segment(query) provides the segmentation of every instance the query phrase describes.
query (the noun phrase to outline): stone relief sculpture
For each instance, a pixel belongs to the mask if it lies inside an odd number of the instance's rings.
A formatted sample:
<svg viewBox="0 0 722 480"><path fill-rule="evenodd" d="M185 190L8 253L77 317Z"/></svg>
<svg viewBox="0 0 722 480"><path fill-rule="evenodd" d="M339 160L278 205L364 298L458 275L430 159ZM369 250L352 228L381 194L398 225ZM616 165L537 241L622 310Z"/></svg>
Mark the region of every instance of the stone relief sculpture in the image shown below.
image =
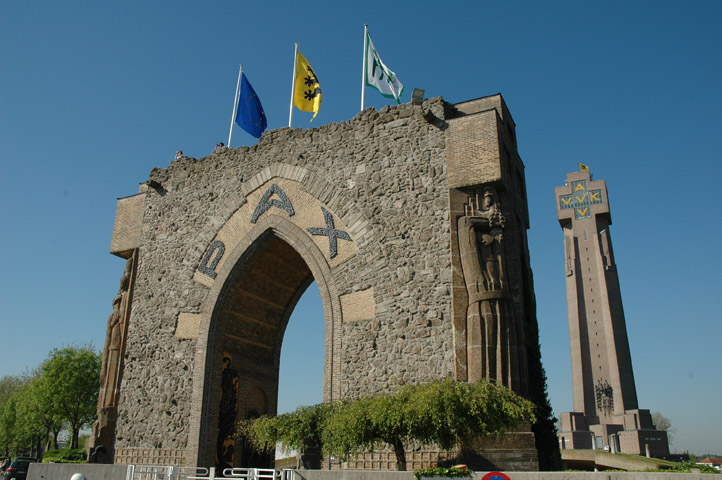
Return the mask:
<svg viewBox="0 0 722 480"><path fill-rule="evenodd" d="M101 389L100 395L102 407L113 406L114 389L115 391L113 379L117 376L118 362L121 343L121 304L124 297L120 294L113 299L113 310L108 319L105 345L100 377Z"/></svg>
<svg viewBox="0 0 722 480"><path fill-rule="evenodd" d="M525 384L521 377L525 360L521 321L515 313L506 280L504 248L504 228L505 220L496 190L486 186L481 193L477 190L475 198L470 198L465 208L465 215L458 219L458 235L462 269L468 295L467 318L468 381L478 381L485 378L493 380L519 392Z"/></svg>
<svg viewBox="0 0 722 480"><path fill-rule="evenodd" d="M614 395L613 388L606 379L599 379L595 387L595 393L597 408L601 412L606 416L611 416L614 412Z"/></svg>
<svg viewBox="0 0 722 480"><path fill-rule="evenodd" d="M239 386L239 374L231 365L232 359L230 354L224 352L223 359L223 364L221 374L221 386L217 446L217 451L216 467L220 473L226 468L231 468L234 466L235 444L235 438L234 438L237 409Z"/></svg>
<svg viewBox="0 0 722 480"><path fill-rule="evenodd" d="M574 274L576 255L574 242L574 238L567 235L564 240L565 254L565 268L566 276L571 276Z"/></svg>
<svg viewBox="0 0 722 480"><path fill-rule="evenodd" d="M119 291L112 304L113 311L108 318L100 375L100 390L98 400L98 418L93 427L93 438L91 442L91 448L95 447L93 454L93 461L97 463L112 463L112 447L118 399L118 384L122 358L126 328L130 305L131 278L133 267L133 256L126 261L125 269L120 281Z"/></svg>
<svg viewBox="0 0 722 480"><path fill-rule="evenodd" d="M120 281L119 294L113 299L113 311L108 318L105 344L100 376L101 388L99 404L104 407L115 406L117 402L117 395L116 388L120 364L121 352L126 316L126 302L129 292L129 288L132 265L132 258L126 261L125 269Z"/></svg>
<svg viewBox="0 0 722 480"><path fill-rule="evenodd" d="M602 253L604 261L604 266L606 270L615 270L615 264L612 251L610 236L608 229L604 229L599 233L602 247Z"/></svg>

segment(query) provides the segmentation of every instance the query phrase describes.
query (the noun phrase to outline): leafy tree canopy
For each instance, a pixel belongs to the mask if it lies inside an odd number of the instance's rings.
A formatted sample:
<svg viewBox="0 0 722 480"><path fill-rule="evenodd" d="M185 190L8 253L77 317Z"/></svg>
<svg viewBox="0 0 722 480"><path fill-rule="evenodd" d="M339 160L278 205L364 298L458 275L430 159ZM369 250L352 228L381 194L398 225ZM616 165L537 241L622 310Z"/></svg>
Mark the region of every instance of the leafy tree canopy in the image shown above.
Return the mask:
<svg viewBox="0 0 722 480"><path fill-rule="evenodd" d="M273 451L278 443L282 444L286 449L301 450L306 446L317 446L321 444L322 423L328 409L328 404L319 404L311 406L301 406L296 411L274 417L264 416L251 420L244 420L238 423L237 436L245 436L258 449L264 451Z"/></svg>
<svg viewBox="0 0 722 480"><path fill-rule="evenodd" d="M71 431L71 446L77 449L79 429L95 421L99 384L100 355L88 344L87 346L73 346L52 350L38 369L20 376L8 376L0 378L0 454L9 456L11 451L23 453L32 451L40 457L43 443L51 439L57 448L57 435L66 425Z"/></svg>
<svg viewBox="0 0 722 480"><path fill-rule="evenodd" d="M672 442L673 434L675 433L676 429L672 427L671 421L667 417L663 416L661 412L656 411L651 414L652 420L657 430L668 432L667 433L668 440L671 445Z"/></svg>
<svg viewBox="0 0 722 480"><path fill-rule="evenodd" d="M40 368L44 383L43 388L45 393L51 400L52 408L56 410L69 425L71 432L71 448L77 448L79 431L83 427L90 424L95 419L99 389L99 378L101 359L99 354L90 346L72 347L52 350L47 360L42 364Z"/></svg>
<svg viewBox="0 0 722 480"><path fill-rule="evenodd" d="M481 437L500 434L520 423L534 421L534 405L506 388L489 382L461 383L448 379L419 385L410 385L403 387L393 394L363 397L353 401L340 401L331 404L300 408L295 412L273 418L263 417L254 421L241 422L239 429L258 449L270 450L279 442L287 448L300 449L310 446L319 447L324 455L346 457L357 452L386 444L395 450L398 470L406 470L405 446L412 442L437 445L447 450Z"/></svg>
<svg viewBox="0 0 722 480"><path fill-rule="evenodd" d="M8 456L12 447L16 449L20 441L16 426L19 394L28 381L25 377L5 376L0 379L0 454Z"/></svg>

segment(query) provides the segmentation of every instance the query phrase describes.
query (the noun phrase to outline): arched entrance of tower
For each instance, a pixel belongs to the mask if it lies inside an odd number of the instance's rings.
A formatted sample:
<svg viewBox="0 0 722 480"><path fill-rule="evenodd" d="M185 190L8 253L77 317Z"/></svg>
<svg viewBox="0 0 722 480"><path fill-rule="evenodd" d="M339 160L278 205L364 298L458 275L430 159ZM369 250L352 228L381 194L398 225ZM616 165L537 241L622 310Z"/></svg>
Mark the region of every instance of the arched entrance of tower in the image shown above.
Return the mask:
<svg viewBox="0 0 722 480"><path fill-rule="evenodd" d="M338 299L333 287L325 279L330 278L330 268L317 247L298 227L279 216L269 216L266 227L255 228L236 248L215 280L217 287L211 290L211 297L215 299L206 338L198 338L208 346L205 357L202 407L199 429L199 459L206 464L214 465L220 470L231 467L273 467L274 455L256 451L242 438L234 438L234 426L240 420L277 414L279 402L279 377L281 353L286 330L293 311L302 295L315 280L321 298L324 335L323 400L332 400L334 362L333 349L335 321L340 318Z"/></svg>

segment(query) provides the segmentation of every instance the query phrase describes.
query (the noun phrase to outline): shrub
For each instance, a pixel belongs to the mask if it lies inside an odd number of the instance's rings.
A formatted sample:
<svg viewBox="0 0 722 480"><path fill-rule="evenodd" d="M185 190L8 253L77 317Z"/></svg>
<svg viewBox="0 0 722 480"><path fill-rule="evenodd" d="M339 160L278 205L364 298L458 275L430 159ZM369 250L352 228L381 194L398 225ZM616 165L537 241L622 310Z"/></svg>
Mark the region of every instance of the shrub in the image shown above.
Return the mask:
<svg viewBox="0 0 722 480"><path fill-rule="evenodd" d="M43 463L84 463L87 459L87 454L85 450L80 448L76 449L65 448L67 449L53 450L48 450L43 457Z"/></svg>
<svg viewBox="0 0 722 480"><path fill-rule="evenodd" d="M679 462L672 466L662 471L669 472L679 472L690 473L693 469L697 469L702 473L718 474L719 472L714 468L708 465L698 464L692 461L686 461L682 462Z"/></svg>
<svg viewBox="0 0 722 480"><path fill-rule="evenodd" d="M434 467L436 468L418 469L414 471L415 480L419 480L423 477L467 477L471 476L472 471L465 468L453 467Z"/></svg>

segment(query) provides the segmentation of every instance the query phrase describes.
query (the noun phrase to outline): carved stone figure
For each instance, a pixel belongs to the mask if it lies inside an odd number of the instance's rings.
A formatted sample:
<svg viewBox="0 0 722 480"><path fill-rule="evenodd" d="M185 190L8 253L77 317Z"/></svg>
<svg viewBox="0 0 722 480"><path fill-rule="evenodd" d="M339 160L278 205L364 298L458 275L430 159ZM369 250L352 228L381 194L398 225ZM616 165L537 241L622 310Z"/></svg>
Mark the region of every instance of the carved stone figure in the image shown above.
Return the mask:
<svg viewBox="0 0 722 480"><path fill-rule="evenodd" d="M614 401L613 388L606 379L599 379L595 387L595 392L597 408L599 412L606 416L611 416L614 411Z"/></svg>
<svg viewBox="0 0 722 480"><path fill-rule="evenodd" d="M234 466L235 444L234 438L239 386L239 376L237 371L231 367L231 357L229 353L224 353L223 358L223 363L221 375L221 393L219 413L219 425L217 441L217 455L216 468L220 473L226 468L231 468Z"/></svg>
<svg viewBox="0 0 722 480"><path fill-rule="evenodd" d="M458 219L458 234L462 268L468 295L467 320L467 341L469 382L488 378L518 391L524 384L520 378L524 355L523 338L521 323L515 314L506 283L503 236L505 219L495 190L491 187L485 187L480 202L478 190L475 199L470 199L465 208L465 215Z"/></svg>
<svg viewBox="0 0 722 480"><path fill-rule="evenodd" d="M103 446L102 451L98 450L92 460L97 463L112 463L113 441L117 411L117 389L121 364L129 303L131 274L133 266L133 258L129 258L127 262L121 279L118 293L114 299L112 305L113 311L108 317L105 342L100 373L100 389L98 401L98 419L93 426L93 437L90 443L91 448Z"/></svg>
<svg viewBox="0 0 722 480"><path fill-rule="evenodd" d="M113 301L113 311L108 318L106 338L102 368L101 369L101 391L100 393L102 400L101 406L105 407L113 405L115 385L114 381L117 377L118 364L121 341L121 304L123 299L123 295L117 295Z"/></svg>
<svg viewBox="0 0 722 480"><path fill-rule="evenodd" d="M615 264L613 256L610 235L608 229L604 229L600 232L600 236L602 248L602 254L604 262L604 266L606 270L615 270Z"/></svg>
<svg viewBox="0 0 722 480"><path fill-rule="evenodd" d="M119 294L113 299L113 311L108 318L104 351L100 377L101 387L99 407L105 407L117 406L116 389L120 365L122 344L125 328L126 306L129 289L130 278L132 267L132 259L128 259L125 269L120 281Z"/></svg>
<svg viewBox="0 0 722 480"><path fill-rule="evenodd" d="M564 240L565 254L565 270L566 276L570 276L574 274L576 255L574 242L574 238L567 235Z"/></svg>

